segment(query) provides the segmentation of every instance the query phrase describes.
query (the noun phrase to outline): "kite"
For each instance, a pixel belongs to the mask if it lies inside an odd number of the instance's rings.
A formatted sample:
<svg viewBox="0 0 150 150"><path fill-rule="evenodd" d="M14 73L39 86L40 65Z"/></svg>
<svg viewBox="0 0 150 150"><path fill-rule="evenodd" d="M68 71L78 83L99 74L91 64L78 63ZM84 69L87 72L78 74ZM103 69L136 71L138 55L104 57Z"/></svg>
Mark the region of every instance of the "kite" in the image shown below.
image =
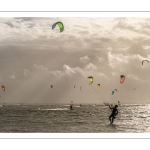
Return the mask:
<svg viewBox="0 0 150 150"><path fill-rule="evenodd" d="M80 88L81 92L83 90L81 88L84 86L81 86Z"/></svg>
<svg viewBox="0 0 150 150"><path fill-rule="evenodd" d="M120 75L120 82L122 85L123 81L124 83L125 77L124 75Z"/></svg>
<svg viewBox="0 0 150 150"><path fill-rule="evenodd" d="M149 61L147 60L143 60L142 63L143 66L143 62L146 61L149 63Z"/></svg>
<svg viewBox="0 0 150 150"><path fill-rule="evenodd" d="M89 85L90 84L94 83L93 82L93 77L91 76L88 77L90 81Z"/></svg>
<svg viewBox="0 0 150 150"><path fill-rule="evenodd" d="M74 89L76 86L77 85L74 85Z"/></svg>
<svg viewBox="0 0 150 150"><path fill-rule="evenodd" d="M116 89L115 88L113 92L112 90L112 95L114 95L114 91L116 90L116 91L117 93L117 89Z"/></svg>
<svg viewBox="0 0 150 150"><path fill-rule="evenodd" d="M51 85L51 88L53 88L53 85Z"/></svg>
<svg viewBox="0 0 150 150"><path fill-rule="evenodd" d="M4 92L5 90L5 86L3 84L1 87Z"/></svg>
<svg viewBox="0 0 150 150"><path fill-rule="evenodd" d="M60 29L60 32L63 32L64 28L64 26L62 22L57 22L52 25L52 29L53 29L57 26L55 25L58 25Z"/></svg>
<svg viewBox="0 0 150 150"><path fill-rule="evenodd" d="M100 88L100 84L97 84L97 87Z"/></svg>
<svg viewBox="0 0 150 150"><path fill-rule="evenodd" d="M114 95L114 91L112 91L112 95Z"/></svg>

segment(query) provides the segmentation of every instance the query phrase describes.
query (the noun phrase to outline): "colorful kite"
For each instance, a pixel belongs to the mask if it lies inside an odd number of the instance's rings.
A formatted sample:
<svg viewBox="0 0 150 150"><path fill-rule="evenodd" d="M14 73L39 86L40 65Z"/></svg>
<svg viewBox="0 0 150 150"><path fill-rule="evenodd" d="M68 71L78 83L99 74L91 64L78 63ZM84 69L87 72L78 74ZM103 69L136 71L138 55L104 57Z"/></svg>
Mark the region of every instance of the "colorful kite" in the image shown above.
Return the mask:
<svg viewBox="0 0 150 150"><path fill-rule="evenodd" d="M90 82L88 83L91 84L93 83L93 78L94 77L90 76L88 77Z"/></svg>
<svg viewBox="0 0 150 150"><path fill-rule="evenodd" d="M124 83L125 77L124 75L120 75L120 82L122 85L123 81Z"/></svg>
<svg viewBox="0 0 150 150"><path fill-rule="evenodd" d="M114 91L112 91L112 95L114 95Z"/></svg>
<svg viewBox="0 0 150 150"><path fill-rule="evenodd" d="M149 61L148 60L143 60L142 63L143 66L144 61L147 61L149 64Z"/></svg>
<svg viewBox="0 0 150 150"><path fill-rule="evenodd" d="M114 91L112 91L112 95L114 95L115 90L117 93L117 89L114 89Z"/></svg>
<svg viewBox="0 0 150 150"><path fill-rule="evenodd" d="M3 84L1 87L4 92L5 90L5 86Z"/></svg>

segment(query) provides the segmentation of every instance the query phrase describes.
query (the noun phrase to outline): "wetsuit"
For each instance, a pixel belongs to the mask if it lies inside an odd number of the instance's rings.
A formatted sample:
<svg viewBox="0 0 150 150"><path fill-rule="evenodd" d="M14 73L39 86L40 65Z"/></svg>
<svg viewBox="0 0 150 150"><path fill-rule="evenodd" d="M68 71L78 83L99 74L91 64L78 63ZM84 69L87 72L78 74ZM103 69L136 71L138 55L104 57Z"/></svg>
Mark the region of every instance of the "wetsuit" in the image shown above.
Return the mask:
<svg viewBox="0 0 150 150"><path fill-rule="evenodd" d="M109 106L110 109L112 109L112 113L109 117L110 122L112 125L114 118L115 120L115 117L118 113L118 111L116 107L113 108ZM112 119L111 120L111 118L112 118Z"/></svg>
<svg viewBox="0 0 150 150"><path fill-rule="evenodd" d="M72 105L70 105L70 110L73 110Z"/></svg>

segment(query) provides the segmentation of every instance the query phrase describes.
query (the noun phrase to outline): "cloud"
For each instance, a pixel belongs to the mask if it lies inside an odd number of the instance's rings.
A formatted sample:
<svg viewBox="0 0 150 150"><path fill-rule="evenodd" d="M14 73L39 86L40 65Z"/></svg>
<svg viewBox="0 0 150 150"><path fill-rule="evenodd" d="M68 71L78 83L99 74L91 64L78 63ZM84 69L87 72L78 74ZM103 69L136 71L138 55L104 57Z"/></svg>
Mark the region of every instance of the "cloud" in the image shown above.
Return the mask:
<svg viewBox="0 0 150 150"><path fill-rule="evenodd" d="M142 80L135 75L128 74L127 77L133 80L140 80L138 81Z"/></svg>
<svg viewBox="0 0 150 150"><path fill-rule="evenodd" d="M75 74L75 72L72 68L67 65L63 65L63 69L64 69L66 74L71 75L71 74Z"/></svg>
<svg viewBox="0 0 150 150"><path fill-rule="evenodd" d="M146 51L145 50L140 43L136 42L138 43L133 43L131 47L129 49L129 54L138 54L142 56L143 57L147 57Z"/></svg>
<svg viewBox="0 0 150 150"><path fill-rule="evenodd" d="M84 70L97 70L97 67L91 63L87 64L84 68Z"/></svg>
<svg viewBox="0 0 150 150"><path fill-rule="evenodd" d="M112 102L112 97L109 97L113 88L118 88L120 92L116 98L121 99L126 102L124 97L122 97L123 92L127 94L127 90L130 94L129 87L137 84L137 88L144 87L149 90L150 64L145 62L142 66L142 60L150 58L149 52L150 48L150 39L149 35L150 31L149 20L144 18L74 18L50 18L29 17L25 18L1 18L0 23L0 29L1 33L0 42L0 70L0 81L6 85L8 94L3 97L2 101L13 102L17 101L28 102L67 102L73 99L77 102L91 102L91 98L97 102L97 97L91 87L95 88L95 90L98 90L96 85L100 83L102 88L99 89L98 93L105 96ZM51 29L52 24L60 19L64 24L65 28L64 32L60 33L59 28ZM126 79L123 85L120 85L119 81L121 73L125 75ZM94 76L94 83L89 87L88 76ZM139 92L145 99L149 93L145 94L141 88L141 93ZM81 85L85 87L81 94L78 89ZM132 102L137 102L138 97L137 93L137 99L130 97ZM53 90L50 90L50 84L54 85ZM72 88L76 84L77 89Z"/></svg>
<svg viewBox="0 0 150 150"><path fill-rule="evenodd" d="M24 74L25 77L29 75L31 73L30 70L26 69L23 70Z"/></svg>
<svg viewBox="0 0 150 150"><path fill-rule="evenodd" d="M15 79L16 78L15 75L11 75L11 77L9 78Z"/></svg>
<svg viewBox="0 0 150 150"><path fill-rule="evenodd" d="M98 76L102 77L107 78L107 81L109 79L104 73L98 72L97 75Z"/></svg>
<svg viewBox="0 0 150 150"><path fill-rule="evenodd" d="M136 54L129 55L128 53L128 55L124 55L119 53L118 54L114 54L110 52L108 52L108 59L109 65L112 71L111 72L112 75L115 76L119 76L119 74L123 74L130 78L130 79L139 80L142 82L145 81L149 81L149 77L148 76L150 75L147 71L150 67L147 62L145 65L142 65L142 60L146 59L145 58L138 54L134 55Z"/></svg>
<svg viewBox="0 0 150 150"><path fill-rule="evenodd" d="M111 72L112 76L119 76L119 73L117 72Z"/></svg>
<svg viewBox="0 0 150 150"><path fill-rule="evenodd" d="M98 57L99 62L103 62L104 60L104 58L103 57L99 57L96 53L95 55L97 59Z"/></svg>
<svg viewBox="0 0 150 150"><path fill-rule="evenodd" d="M51 71L51 75L52 74L55 76L61 76L62 75L62 71L56 70L55 71Z"/></svg>
<svg viewBox="0 0 150 150"><path fill-rule="evenodd" d="M111 52L112 52L112 47L108 47L107 50Z"/></svg>
<svg viewBox="0 0 150 150"><path fill-rule="evenodd" d="M12 79L17 79L18 76L19 78L19 75L14 72L13 71L12 75L8 76Z"/></svg>
<svg viewBox="0 0 150 150"><path fill-rule="evenodd" d="M139 63L137 64L141 64L142 60L146 58L141 56L142 55L136 54L132 54L132 53L129 55L130 54L124 55L120 53L114 54L110 52L108 52L108 58L109 66L112 68L118 67L117 66L121 68L122 67L126 65L126 66L129 65L127 66L133 65L138 66L135 64Z"/></svg>
<svg viewBox="0 0 150 150"><path fill-rule="evenodd" d="M6 22L6 24L12 28L14 27L12 23L10 22Z"/></svg>
<svg viewBox="0 0 150 150"><path fill-rule="evenodd" d="M125 20L120 20L116 26L114 27L116 28L120 28L133 31L136 32L139 30L135 28L138 26L134 26L132 23L132 25L128 24L129 23Z"/></svg>

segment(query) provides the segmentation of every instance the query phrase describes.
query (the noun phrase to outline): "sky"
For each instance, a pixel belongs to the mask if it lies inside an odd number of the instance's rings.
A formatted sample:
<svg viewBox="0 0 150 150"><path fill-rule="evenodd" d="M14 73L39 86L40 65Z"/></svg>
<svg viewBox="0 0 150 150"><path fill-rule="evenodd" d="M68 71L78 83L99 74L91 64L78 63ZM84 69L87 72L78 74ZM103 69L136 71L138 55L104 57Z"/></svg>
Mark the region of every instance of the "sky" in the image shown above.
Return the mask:
<svg viewBox="0 0 150 150"><path fill-rule="evenodd" d="M6 92L0 91L0 103L70 103L71 100L75 103L94 103L96 104L105 102L116 103L119 101L122 103L150 103L149 94L150 96L150 64L145 61L142 66L142 60L150 60L150 18L127 18L121 17L107 18L103 17L99 18L93 17L90 18L86 17L69 17L71 18L64 17L58 18L60 17L24 17L10 18L2 17L0 20L0 74L0 83L5 86ZM64 31L60 33L59 26L52 30L52 24L60 20L64 26ZM125 80L123 84L120 84L120 75L125 75ZM94 81L90 86L88 76L93 76ZM112 96L111 94L114 89L118 89ZM101 88L97 88L97 84L101 84ZM82 85L82 91L79 89ZM53 88L49 87L53 84Z"/></svg>

